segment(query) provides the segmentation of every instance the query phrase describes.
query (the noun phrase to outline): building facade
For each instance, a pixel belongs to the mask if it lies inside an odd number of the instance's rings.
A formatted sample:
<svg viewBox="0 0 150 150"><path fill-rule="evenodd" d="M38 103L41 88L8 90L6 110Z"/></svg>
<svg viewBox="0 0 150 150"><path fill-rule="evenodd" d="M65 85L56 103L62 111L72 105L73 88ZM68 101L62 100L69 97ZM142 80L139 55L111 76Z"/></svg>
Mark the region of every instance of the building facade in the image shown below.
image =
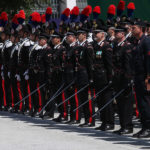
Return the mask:
<svg viewBox="0 0 150 150"><path fill-rule="evenodd" d="M40 14L44 14L45 12L47 7L50 6L52 8L53 12L52 18L54 19L59 18L61 13L64 9L68 7L68 8L72 9L74 6L78 6L80 10L81 11L86 5L87 7L87 0L48 0L44 1L38 0L39 5L34 5L36 6L32 8L32 11L36 11L40 13Z"/></svg>
<svg viewBox="0 0 150 150"><path fill-rule="evenodd" d="M150 4L150 0L132 0L135 4L136 9L134 15L134 17L137 17L143 19L141 20L146 20L150 21L150 8L149 10ZM109 5L112 4L113 4L117 6L120 0L87 0L89 5L91 5L93 8L98 5L99 6L101 7L101 16L100 14L101 19L104 19L104 21L107 17L107 10ZM131 0L125 0L126 6L127 6L130 1L131 3ZM124 14L126 14L126 11L124 11Z"/></svg>
<svg viewBox="0 0 150 150"><path fill-rule="evenodd" d="M79 7L80 11L88 5L87 0L76 0L76 5Z"/></svg>

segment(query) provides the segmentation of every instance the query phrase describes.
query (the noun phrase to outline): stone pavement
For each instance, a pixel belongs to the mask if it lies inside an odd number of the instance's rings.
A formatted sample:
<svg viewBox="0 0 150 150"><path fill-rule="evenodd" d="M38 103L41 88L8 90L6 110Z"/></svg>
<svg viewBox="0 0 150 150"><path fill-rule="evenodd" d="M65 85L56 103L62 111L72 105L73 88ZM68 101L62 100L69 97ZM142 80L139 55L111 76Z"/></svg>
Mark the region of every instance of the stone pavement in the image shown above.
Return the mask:
<svg viewBox="0 0 150 150"><path fill-rule="evenodd" d="M132 135L126 136L120 136L116 135L111 132L106 132L96 131L92 128L80 128L74 125L73 126L65 124L56 123L51 120L42 120L39 118L32 118L28 116L24 116L19 114L12 114L8 112L0 112L0 150L101 150L99 149L108 150L125 150L150 149L150 139L136 139L132 138ZM139 124L135 119L134 124L136 124L134 132L136 132L140 129ZM101 123L97 121L96 127ZM116 129L120 128L117 124Z"/></svg>

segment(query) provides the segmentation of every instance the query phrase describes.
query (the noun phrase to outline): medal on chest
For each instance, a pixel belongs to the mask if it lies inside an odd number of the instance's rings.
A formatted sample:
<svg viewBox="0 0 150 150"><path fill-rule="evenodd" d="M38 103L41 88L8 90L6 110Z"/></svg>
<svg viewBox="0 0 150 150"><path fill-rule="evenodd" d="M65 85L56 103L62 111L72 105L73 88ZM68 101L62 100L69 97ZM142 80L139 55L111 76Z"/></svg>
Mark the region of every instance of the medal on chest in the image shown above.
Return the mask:
<svg viewBox="0 0 150 150"><path fill-rule="evenodd" d="M101 59L102 55L102 51L97 51L96 53L96 57L97 59Z"/></svg>

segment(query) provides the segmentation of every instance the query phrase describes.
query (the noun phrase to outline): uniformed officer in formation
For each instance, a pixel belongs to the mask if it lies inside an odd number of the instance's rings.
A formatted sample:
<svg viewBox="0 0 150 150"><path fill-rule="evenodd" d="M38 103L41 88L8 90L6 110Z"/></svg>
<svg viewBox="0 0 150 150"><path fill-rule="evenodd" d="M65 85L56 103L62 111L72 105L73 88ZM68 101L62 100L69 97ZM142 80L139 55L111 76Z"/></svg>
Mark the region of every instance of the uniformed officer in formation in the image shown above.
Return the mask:
<svg viewBox="0 0 150 150"><path fill-rule="evenodd" d="M132 55L131 51L132 47L130 42L126 41L126 39L125 35L127 29L122 27L120 27L118 26L115 30L115 35L116 43L114 44L113 51L113 61L114 79L114 87L116 92L119 92L119 90L127 87L132 81ZM132 86L129 86L124 93L120 95L117 100L118 110L119 117L121 129L117 131L114 132L120 134L125 134L132 133L133 131L132 119L133 113L132 88Z"/></svg>
<svg viewBox="0 0 150 150"><path fill-rule="evenodd" d="M134 103L137 103L141 122L142 126L142 130L134 135L134 137L141 138L150 137L150 68L150 23L141 21L141 20L133 17L133 12L135 7L133 2L128 4L127 16L122 16L122 7L123 1L121 0L117 8L117 18L114 18L116 7L111 4L108 9L106 23L102 20L98 18L101 12L98 5L93 10L93 18L91 21L89 17L92 12L92 8L88 4L79 15L79 7L74 7L71 11L67 8L62 12L59 31L55 22L51 21L52 9L48 7L43 17L38 13L34 12L30 15L28 23L25 25L25 14L23 10L16 14L9 25L6 11L1 13L0 20L0 111L8 111L12 113L19 113L33 117L40 117L43 119L51 118L57 122L67 123L71 125L77 124L81 127L94 127L96 122L95 114L97 109L100 114L99 118L102 124L94 129L103 131L110 130L114 130L115 124L115 112L119 115L120 129L113 132L120 135L133 133L134 125L132 121L134 113ZM57 118L54 117L56 109L59 114ZM81 122L83 117L84 123Z"/></svg>
<svg viewBox="0 0 150 150"><path fill-rule="evenodd" d="M94 52L94 58L93 71L94 85L96 93L103 88L108 84L111 86L98 96L97 100L98 108L100 109L102 107L111 99L112 95L112 81L113 73L112 68L113 70L113 64L112 60L113 52L112 48L108 41L106 40L107 34L107 28L103 27L104 26L100 26L92 32L94 32L94 38L95 42L93 42ZM107 108L103 110L101 114L100 119L102 122L101 126L95 129L104 131L107 130L113 130L114 128L114 115L112 103L107 107ZM101 82L96 82L99 81Z"/></svg>
<svg viewBox="0 0 150 150"><path fill-rule="evenodd" d="M133 136L135 137L141 138L144 137L149 137L150 121L150 111L149 107L150 102L149 91L149 81L150 75L149 77L150 72L149 68L150 48L150 38L143 33L143 27L145 26L142 21L137 21L139 22L133 22L132 31L133 36L136 38L136 41L133 48L133 53L134 75L135 73L134 79L135 85L135 89L137 96L138 105L139 111L141 115L141 118L142 130Z"/></svg>

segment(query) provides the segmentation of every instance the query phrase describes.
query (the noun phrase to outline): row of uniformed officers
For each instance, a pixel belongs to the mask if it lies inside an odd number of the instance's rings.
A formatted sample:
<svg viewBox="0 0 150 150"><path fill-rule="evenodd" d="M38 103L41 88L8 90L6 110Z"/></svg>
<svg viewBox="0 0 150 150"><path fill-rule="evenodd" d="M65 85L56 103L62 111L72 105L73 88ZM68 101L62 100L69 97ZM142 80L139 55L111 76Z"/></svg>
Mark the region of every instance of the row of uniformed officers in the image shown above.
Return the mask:
<svg viewBox="0 0 150 150"><path fill-rule="evenodd" d="M142 130L133 136L138 137L150 137L150 99L149 92L150 66L150 37L145 33L150 34L150 28L147 28L147 32L143 31L144 27L143 22L139 21L135 21L131 24L129 23L124 23L116 27L108 25L109 27L97 25L91 32L88 28L81 27L76 30L71 29L62 34L61 29L59 32L55 31L51 32L48 28L43 31L36 30L36 32L32 33L28 25L23 26L19 31L12 34L7 29L0 33L0 63L1 67L0 88L0 108L7 111L24 113L28 112L33 118L40 112L40 117L45 118L53 118L56 106L60 116L53 121L62 122L67 121L65 122L72 124L78 124L82 127L91 127L95 126L95 117L92 116L95 114L95 106L97 105L99 110L104 107L100 112L101 126L95 129L104 131L109 130L113 130L115 125L114 118L114 100L110 101L116 94L120 93L116 98L117 108L117 112L119 116L120 124L121 128L114 133L121 134L129 134L133 132L133 123L132 121L134 112L133 103L137 103L142 125ZM84 117L84 124L80 124L83 113ZM44 111L41 109L50 101L46 107ZM82 107L78 108L81 104L85 104Z"/></svg>

